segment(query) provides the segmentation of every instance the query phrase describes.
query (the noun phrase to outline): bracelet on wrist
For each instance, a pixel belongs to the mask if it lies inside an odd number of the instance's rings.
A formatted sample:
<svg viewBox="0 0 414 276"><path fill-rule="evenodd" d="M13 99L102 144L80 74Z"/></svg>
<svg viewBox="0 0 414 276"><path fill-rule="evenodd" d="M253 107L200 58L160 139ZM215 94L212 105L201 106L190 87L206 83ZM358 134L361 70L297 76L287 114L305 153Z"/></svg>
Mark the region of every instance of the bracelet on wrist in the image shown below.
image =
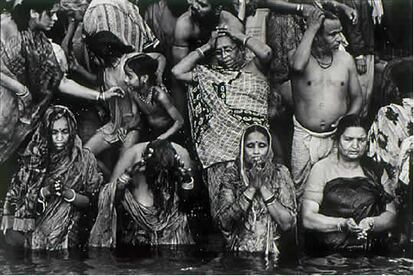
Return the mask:
<svg viewBox="0 0 414 276"><path fill-rule="evenodd" d="M131 178L128 174L124 173L118 178L118 180L119 182L125 185L128 184L131 179Z"/></svg>
<svg viewBox="0 0 414 276"><path fill-rule="evenodd" d="M273 193L272 196L271 195L268 199L264 199L265 206L266 205L268 206L274 203L276 199L276 197Z"/></svg>
<svg viewBox="0 0 414 276"><path fill-rule="evenodd" d="M303 11L304 7L303 4L297 4L296 8L296 12L301 15L303 15Z"/></svg>
<svg viewBox="0 0 414 276"><path fill-rule="evenodd" d="M68 199L64 197L64 200L69 203L73 202L76 198L76 192L72 189L68 189L72 191L73 195L73 197L69 199Z"/></svg>
<svg viewBox="0 0 414 276"><path fill-rule="evenodd" d="M195 178L191 177L189 182L186 182L182 183L182 188L185 190L192 190L194 187L194 179Z"/></svg>
<svg viewBox="0 0 414 276"><path fill-rule="evenodd" d="M40 197L44 200L46 198L43 192L43 186L40 190Z"/></svg>
<svg viewBox="0 0 414 276"><path fill-rule="evenodd" d="M251 203L253 200L253 198L251 198L245 193L247 192L243 192L243 195L248 202Z"/></svg>
<svg viewBox="0 0 414 276"><path fill-rule="evenodd" d="M342 220L340 219L337 224L337 231L339 232L343 232L342 224L343 224Z"/></svg>
<svg viewBox="0 0 414 276"><path fill-rule="evenodd" d="M203 51L199 46L198 48L196 48L197 53L198 53L201 58L205 58L205 55Z"/></svg>
<svg viewBox="0 0 414 276"><path fill-rule="evenodd" d="M252 38L251 36L246 36L243 41L243 46L246 47L248 40Z"/></svg>
<svg viewBox="0 0 414 276"><path fill-rule="evenodd" d="M16 95L20 97L24 97L28 95L29 95L29 91L27 87L25 85L23 89L21 92L16 93Z"/></svg>

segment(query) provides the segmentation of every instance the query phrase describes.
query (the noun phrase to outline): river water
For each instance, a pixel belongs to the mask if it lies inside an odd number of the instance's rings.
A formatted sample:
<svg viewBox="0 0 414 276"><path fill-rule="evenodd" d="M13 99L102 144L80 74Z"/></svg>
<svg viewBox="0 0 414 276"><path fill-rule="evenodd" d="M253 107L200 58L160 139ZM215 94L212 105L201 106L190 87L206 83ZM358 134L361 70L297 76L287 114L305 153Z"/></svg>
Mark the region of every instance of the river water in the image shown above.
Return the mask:
<svg viewBox="0 0 414 276"><path fill-rule="evenodd" d="M211 236L209 244L189 246L177 248L161 247L155 249L126 249L114 251L107 249L89 249L85 251L55 252L37 252L13 251L0 249L0 274L7 274L352 274L356 275L363 274L398 274L413 275L413 263L412 258L366 255L349 255L335 254L322 257L301 256L298 261L278 261L267 258L261 254L236 254L224 253L219 243L214 241L215 236Z"/></svg>

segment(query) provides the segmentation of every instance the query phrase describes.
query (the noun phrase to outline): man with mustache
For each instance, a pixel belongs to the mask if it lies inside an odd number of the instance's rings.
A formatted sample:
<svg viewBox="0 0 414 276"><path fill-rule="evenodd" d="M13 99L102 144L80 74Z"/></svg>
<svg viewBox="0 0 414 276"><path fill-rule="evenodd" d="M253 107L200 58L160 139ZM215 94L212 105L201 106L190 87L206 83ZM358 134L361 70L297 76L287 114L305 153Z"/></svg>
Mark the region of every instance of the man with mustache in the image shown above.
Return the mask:
<svg viewBox="0 0 414 276"><path fill-rule="evenodd" d="M300 204L300 199L311 168L317 161L325 157L331 152L333 143L332 137L336 129L337 122L345 115L359 113L363 102L361 90L354 61L351 55L339 48L342 41L341 36L342 27L338 18L332 13L328 11L314 10L307 20L307 29L298 47L289 52L289 63L291 71L292 91L294 106L294 134L292 146L291 170L296 189L298 204Z"/></svg>
<svg viewBox="0 0 414 276"><path fill-rule="evenodd" d="M272 55L271 48L261 41L225 26L219 26L208 42L190 53L171 70L175 78L191 85L189 96L189 112L193 138L198 156L203 166L208 185L211 211L214 220L217 216L219 184L228 163L235 160L238 155L240 137L246 127L252 124L268 125L268 97L270 89L268 82L264 75L265 69ZM244 53L248 48L255 56L246 60ZM208 61L207 65L202 64L204 60Z"/></svg>

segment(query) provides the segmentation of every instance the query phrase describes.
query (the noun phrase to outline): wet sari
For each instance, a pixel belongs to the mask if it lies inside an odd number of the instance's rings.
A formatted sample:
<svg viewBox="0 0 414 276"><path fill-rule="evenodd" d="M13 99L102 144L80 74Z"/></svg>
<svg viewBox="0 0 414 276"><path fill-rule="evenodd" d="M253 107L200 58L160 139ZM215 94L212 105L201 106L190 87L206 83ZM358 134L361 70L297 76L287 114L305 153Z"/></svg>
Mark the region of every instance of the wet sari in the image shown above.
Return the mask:
<svg viewBox="0 0 414 276"><path fill-rule="evenodd" d="M103 177L98 173L96 159L90 151L83 148L80 139L76 134L76 122L72 113L65 108L70 131L70 138L67 146L61 151L56 152L50 149L49 140L49 127L51 123L50 116L54 110L64 108L59 106L53 106L46 111L44 121L36 131L24 152L19 159L19 168L12 180L9 190L10 204L5 212L10 214L2 218L8 220L8 227L26 235L26 242L25 246L34 249L58 250L79 245L79 224L81 216L86 214L61 197L52 196L44 202L44 208L39 208L40 189L59 179L65 188L72 189L77 193L87 196L92 203L94 195L98 193Z"/></svg>
<svg viewBox="0 0 414 276"><path fill-rule="evenodd" d="M245 165L243 153L241 155L235 162L229 164L223 175L219 195L218 219L220 228L225 237L227 248L232 251L263 252L267 254L273 254L276 258L279 254L280 239L282 231L278 225L272 218L262 198L256 194L251 204L244 198L243 193L248 186L247 171ZM261 172L268 183L266 187L275 195L278 202L292 213L296 215L296 206L294 186L288 170L284 165L272 163L273 154L270 146L265 165ZM242 153L244 146L242 141L240 148ZM243 142L245 135L242 135Z"/></svg>

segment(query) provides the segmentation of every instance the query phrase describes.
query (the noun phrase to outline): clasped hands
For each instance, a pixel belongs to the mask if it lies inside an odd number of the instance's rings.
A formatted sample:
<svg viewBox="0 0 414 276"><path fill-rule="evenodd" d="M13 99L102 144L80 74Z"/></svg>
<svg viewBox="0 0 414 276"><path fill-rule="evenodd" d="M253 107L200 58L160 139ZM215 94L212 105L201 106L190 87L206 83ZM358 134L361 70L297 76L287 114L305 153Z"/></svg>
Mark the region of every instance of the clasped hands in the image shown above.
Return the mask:
<svg viewBox="0 0 414 276"><path fill-rule="evenodd" d="M58 178L59 179L54 179L50 181L49 182L47 186L43 187L42 187L40 192L43 199L45 199L51 196L56 196L66 198L72 198L76 195L72 194L75 192L73 190L63 186L62 180Z"/></svg>
<svg viewBox="0 0 414 276"><path fill-rule="evenodd" d="M338 230L346 230L356 235L358 240L363 240L367 239L368 232L372 230L374 225L374 219L371 217L367 217L363 219L357 225L353 218L349 218L345 220L345 222L340 224L338 228L340 229Z"/></svg>

